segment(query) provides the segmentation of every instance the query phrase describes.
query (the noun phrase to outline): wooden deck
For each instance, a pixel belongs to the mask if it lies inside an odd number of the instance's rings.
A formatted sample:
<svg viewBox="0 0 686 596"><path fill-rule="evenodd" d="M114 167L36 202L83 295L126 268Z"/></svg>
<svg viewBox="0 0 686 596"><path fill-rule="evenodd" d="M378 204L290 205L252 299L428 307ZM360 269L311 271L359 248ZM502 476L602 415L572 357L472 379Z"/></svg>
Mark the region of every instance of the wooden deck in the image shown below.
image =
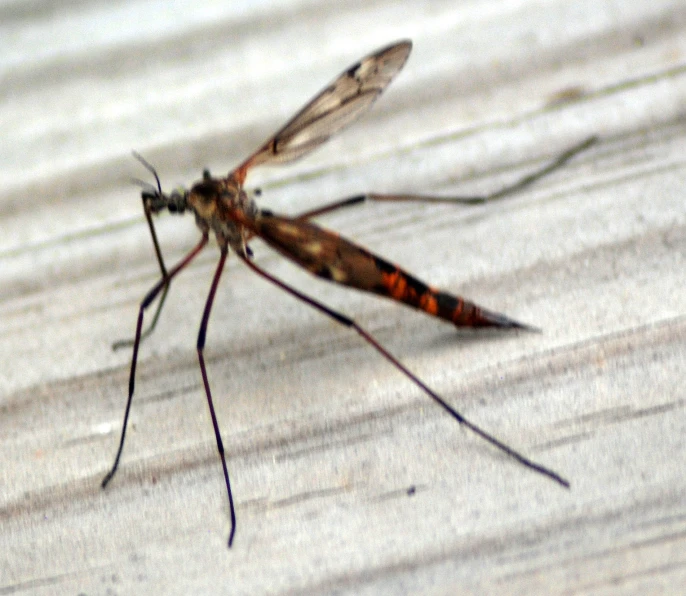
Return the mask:
<svg viewBox="0 0 686 596"><path fill-rule="evenodd" d="M683 0L442 2L314 2L303 0L187 3L74 1L60 4L22 1L0 3L0 535L0 594L682 594L686 579L686 12ZM381 45L411 37L415 48L404 70L364 120L296 166L259 170L248 182L263 189L260 205L291 214L362 191L471 194L495 189L540 166L590 134L601 136L598 144L537 185L506 200L474 207L374 203L327 216L320 221L437 285L543 329L542 333L466 333L385 300L332 286L294 268L255 240L255 257L265 268L357 320L463 414L572 481L568 491L517 465L463 429L357 337L259 280L235 258L229 258L210 322L206 356L236 500L238 525L233 549L227 550L228 506L195 352L198 324L218 255L213 245L174 283L156 332L141 347L131 425L120 471L105 492L99 486L115 454L129 379L130 350L112 351L111 342L133 335L138 304L159 275L133 177L150 178L130 154L134 148L156 166L166 189L196 180L203 167L226 173L346 66ZM160 236L169 263L183 256L199 237L192 218L160 217Z"/></svg>

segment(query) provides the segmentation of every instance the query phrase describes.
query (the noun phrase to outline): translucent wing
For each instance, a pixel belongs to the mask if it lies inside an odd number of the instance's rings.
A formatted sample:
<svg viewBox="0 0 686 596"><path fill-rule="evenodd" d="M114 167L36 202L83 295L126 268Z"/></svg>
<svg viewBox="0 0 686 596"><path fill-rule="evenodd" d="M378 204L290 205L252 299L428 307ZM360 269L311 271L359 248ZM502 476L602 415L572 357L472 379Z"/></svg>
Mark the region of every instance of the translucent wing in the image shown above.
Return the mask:
<svg viewBox="0 0 686 596"><path fill-rule="evenodd" d="M430 315L450 322L459 327L503 327L526 328L526 326L498 313L487 310L460 297L435 289L393 264L331 231L327 230L307 221L278 216L268 212L262 212L249 223L251 229L273 248L289 259L318 276L336 283L384 296L425 312Z"/></svg>
<svg viewBox="0 0 686 596"><path fill-rule="evenodd" d="M290 162L310 152L325 142L334 134L351 123L367 110L405 64L412 47L411 41L405 40L386 47L362 59L344 72L314 98L279 131L235 170L234 174L242 184L249 169L258 165Z"/></svg>

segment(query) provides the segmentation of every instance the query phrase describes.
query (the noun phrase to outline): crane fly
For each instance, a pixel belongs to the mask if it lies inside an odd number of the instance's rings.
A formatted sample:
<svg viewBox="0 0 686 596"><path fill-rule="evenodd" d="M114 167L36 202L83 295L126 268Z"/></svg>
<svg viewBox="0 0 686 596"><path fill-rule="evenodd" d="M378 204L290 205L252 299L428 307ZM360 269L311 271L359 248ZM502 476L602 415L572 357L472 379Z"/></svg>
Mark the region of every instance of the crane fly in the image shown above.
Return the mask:
<svg viewBox="0 0 686 596"><path fill-rule="evenodd" d="M549 165L494 193L470 197L441 197L417 195L386 195L371 193L352 197L291 217L260 209L244 189L245 177L257 166L288 163L306 155L327 141L331 136L350 124L368 109L403 67L411 50L412 42L404 40L380 49L351 66L317 95L280 130L226 177L214 178L206 169L202 178L189 189L177 189L168 194L163 191L156 170L138 154L134 154L155 178L156 186L146 185L141 194L144 211L162 276L140 303L134 340L114 343L114 348L133 346L128 393L119 445L113 465L102 482L103 489L115 475L122 453L134 390L136 368L140 344L154 329L172 281L205 247L211 233L216 237L220 254L203 312L196 345L200 368L227 491L231 522L228 546L232 545L236 527L235 509L223 444L216 416L204 358L206 331L217 287L230 249L252 271L297 299L356 332L375 350L461 424L524 466L568 488L569 482L554 471L534 462L467 419L412 372L355 321L275 277L254 262L249 242L257 237L283 256L317 276L331 282L390 298L460 327L492 327L510 329L532 329L528 326L462 298L432 287L390 262L343 237L312 222L313 217L367 201L412 201L475 204L499 198L522 188L559 167L596 140L591 138L565 152ZM193 213L202 238L189 253L169 270L164 263L152 216L166 210L174 214ZM144 313L159 296L158 305L149 327L143 332Z"/></svg>

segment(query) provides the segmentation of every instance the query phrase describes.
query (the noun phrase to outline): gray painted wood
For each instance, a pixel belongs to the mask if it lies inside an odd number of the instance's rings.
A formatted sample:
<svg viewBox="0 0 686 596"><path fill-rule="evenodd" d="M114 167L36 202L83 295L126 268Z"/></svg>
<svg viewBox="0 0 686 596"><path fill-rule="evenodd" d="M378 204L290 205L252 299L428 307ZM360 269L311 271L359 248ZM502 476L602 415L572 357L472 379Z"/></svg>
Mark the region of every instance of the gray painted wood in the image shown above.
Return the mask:
<svg viewBox="0 0 686 596"><path fill-rule="evenodd" d="M81 2L4 2L0 8L0 180L0 594L225 593L475 594L680 593L686 582L685 415L686 297L683 286L686 252L685 8L681 1L473 2L317 2L274 0L256 3ZM111 350L112 341L132 335L138 303L158 274L133 177L148 176L129 154L134 148L157 166L166 189L198 178L203 167L226 173L341 70L371 50L405 36L416 44L407 67L365 119L306 160L287 168L256 171L249 182L263 188L262 205L290 214L362 191L479 193L512 181L592 133L602 142L526 193L484 206L368 205L322 218L322 222L420 275L423 279L542 328L542 334L456 334L453 328L395 304L316 281L255 243L256 258L264 267L361 322L408 366L471 419L572 480L569 492L523 469L463 430L359 339L255 278L235 259L229 259L209 327L207 360L237 501L238 528L233 550L227 551L227 502L197 364L195 342L201 311L218 255L212 246L174 284L157 331L141 348L132 423L120 471L106 492L99 485L115 454L125 399L131 353ZM169 262L181 257L198 238L191 218L161 217L161 238Z"/></svg>

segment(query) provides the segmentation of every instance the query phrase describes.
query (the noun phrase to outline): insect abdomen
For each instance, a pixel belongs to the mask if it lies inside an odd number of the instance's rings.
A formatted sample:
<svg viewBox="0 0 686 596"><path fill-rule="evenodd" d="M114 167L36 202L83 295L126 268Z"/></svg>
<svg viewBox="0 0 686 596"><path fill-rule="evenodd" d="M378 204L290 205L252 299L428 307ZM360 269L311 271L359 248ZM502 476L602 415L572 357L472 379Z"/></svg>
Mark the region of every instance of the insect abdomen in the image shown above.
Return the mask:
<svg viewBox="0 0 686 596"><path fill-rule="evenodd" d="M482 308L460 297L432 288L395 265L342 237L312 223L290 219L263 212L252 224L263 239L282 254L321 278L337 283L390 298L452 323L458 327L489 327L526 328L526 326L497 313Z"/></svg>
<svg viewBox="0 0 686 596"><path fill-rule="evenodd" d="M500 314L483 309L475 304L460 297L433 288L395 266L376 257L376 263L381 271L381 283L372 289L375 293L388 296L434 316L450 322L459 327L516 327L523 328L523 325Z"/></svg>

